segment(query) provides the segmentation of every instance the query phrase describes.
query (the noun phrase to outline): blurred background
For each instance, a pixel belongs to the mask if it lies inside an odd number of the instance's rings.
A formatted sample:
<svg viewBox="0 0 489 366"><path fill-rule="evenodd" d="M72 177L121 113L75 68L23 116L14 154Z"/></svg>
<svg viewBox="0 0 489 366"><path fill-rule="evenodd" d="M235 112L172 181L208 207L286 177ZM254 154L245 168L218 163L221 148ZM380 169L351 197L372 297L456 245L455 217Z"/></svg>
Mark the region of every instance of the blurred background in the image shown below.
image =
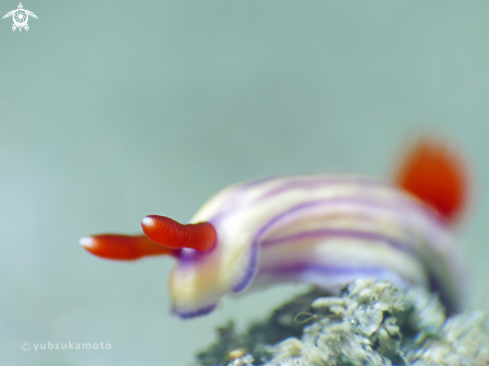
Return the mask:
<svg viewBox="0 0 489 366"><path fill-rule="evenodd" d="M487 219L489 213L489 5L488 1L355 0L347 1L235 0L87 1L26 0L22 5L40 18L29 20L30 31L12 32L12 18L0 20L0 365L187 365L196 351L214 341L214 328L231 317L238 318L238 328L251 319L259 318L301 289L287 286L223 301L219 310L207 317L184 322L170 315L167 284L172 258L147 259L136 263L107 262L91 256L78 246L79 237L100 232L139 233L141 218L148 214L163 214L185 222L207 198L228 184L272 175L340 169L389 178L405 143L425 129L441 134L465 152L475 187L471 209L460 229L460 243L466 253L470 272L471 306L489 310ZM21 351L22 342L41 343L54 342L111 343L111 350ZM1 0L0 15L17 8L17 1Z"/></svg>

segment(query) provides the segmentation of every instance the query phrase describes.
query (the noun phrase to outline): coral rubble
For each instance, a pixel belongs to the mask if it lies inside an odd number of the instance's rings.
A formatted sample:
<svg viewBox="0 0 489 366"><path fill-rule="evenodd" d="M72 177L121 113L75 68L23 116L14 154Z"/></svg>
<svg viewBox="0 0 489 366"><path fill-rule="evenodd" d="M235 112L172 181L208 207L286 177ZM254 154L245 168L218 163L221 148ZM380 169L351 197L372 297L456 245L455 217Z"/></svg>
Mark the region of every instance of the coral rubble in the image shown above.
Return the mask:
<svg viewBox="0 0 489 366"><path fill-rule="evenodd" d="M342 289L340 297L332 297L317 289L297 297L274 311L270 318L265 321L254 324L243 334L236 333L232 321L218 330L218 342L197 355L197 365L206 366L395 366L480 366L489 365L489 326L486 316L480 312L464 313L447 318L443 307L436 296L418 288L398 289L388 281L358 280Z"/></svg>

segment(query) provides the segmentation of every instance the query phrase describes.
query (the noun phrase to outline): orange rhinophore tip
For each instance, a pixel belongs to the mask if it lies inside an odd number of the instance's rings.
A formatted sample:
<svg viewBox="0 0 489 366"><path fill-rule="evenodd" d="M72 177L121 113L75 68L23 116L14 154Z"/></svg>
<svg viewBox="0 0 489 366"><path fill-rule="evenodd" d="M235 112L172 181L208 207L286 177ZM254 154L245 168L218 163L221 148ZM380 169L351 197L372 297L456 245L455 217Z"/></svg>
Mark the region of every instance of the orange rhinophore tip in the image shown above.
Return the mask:
<svg viewBox="0 0 489 366"><path fill-rule="evenodd" d="M172 255L173 251L170 249L157 244L149 239L144 235L138 235L132 236L128 235L106 234L85 237L80 240L80 245L92 254L103 258L115 260L135 260L146 256L161 255Z"/></svg>
<svg viewBox="0 0 489 366"><path fill-rule="evenodd" d="M203 222L195 224L190 224L184 225L167 217L155 215L150 215L142 218L142 225L143 231L149 239L159 244L172 249L190 248L202 251L210 250L215 246L217 239L217 234L213 225L208 222Z"/></svg>
<svg viewBox="0 0 489 366"><path fill-rule="evenodd" d="M466 206L468 195L468 178L467 173L461 158L457 153L441 143L435 140L425 138L416 144L410 152L402 165L399 173L397 177L397 182L402 188L418 197L427 204L437 210L439 213L450 221L455 221Z"/></svg>

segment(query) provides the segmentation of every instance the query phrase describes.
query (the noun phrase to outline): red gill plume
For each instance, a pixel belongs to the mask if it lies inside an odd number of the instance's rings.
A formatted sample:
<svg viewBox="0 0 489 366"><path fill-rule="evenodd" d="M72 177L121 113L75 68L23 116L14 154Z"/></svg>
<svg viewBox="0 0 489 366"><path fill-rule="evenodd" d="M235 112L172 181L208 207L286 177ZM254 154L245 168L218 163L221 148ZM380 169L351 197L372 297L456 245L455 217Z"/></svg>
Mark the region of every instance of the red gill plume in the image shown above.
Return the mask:
<svg viewBox="0 0 489 366"><path fill-rule="evenodd" d="M413 194L437 211L450 222L455 222L464 209L467 203L469 186L468 177L466 170L461 158L457 152L437 140L430 138L423 138L412 148L406 156L404 163L402 164L396 179L397 184L409 192Z"/></svg>

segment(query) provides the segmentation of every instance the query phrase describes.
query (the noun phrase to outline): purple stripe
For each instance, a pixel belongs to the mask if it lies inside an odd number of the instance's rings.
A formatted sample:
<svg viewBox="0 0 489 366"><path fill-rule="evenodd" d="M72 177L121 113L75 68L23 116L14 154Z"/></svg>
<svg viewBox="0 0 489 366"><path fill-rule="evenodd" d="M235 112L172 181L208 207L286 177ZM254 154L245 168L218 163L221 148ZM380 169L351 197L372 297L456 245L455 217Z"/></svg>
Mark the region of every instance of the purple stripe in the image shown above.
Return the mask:
<svg viewBox="0 0 489 366"><path fill-rule="evenodd" d="M399 194L405 196L399 204L399 209L406 205L415 210L423 211L424 215L428 216L439 225L442 225L446 230L448 223L439 214L430 207L421 201L416 203L408 201L406 198L409 194L400 188L390 183L373 178L357 176L335 176L323 177L312 174L309 178L303 178L303 176L297 176L283 177L290 179L282 183L282 185L270 191L265 193L255 200L259 202L285 191L295 189L309 190L311 189L322 188L329 185L344 184L355 184L364 187L373 186L389 188ZM270 181L275 179L280 181L281 177L271 178L248 183L247 186L253 186L261 183Z"/></svg>
<svg viewBox="0 0 489 366"><path fill-rule="evenodd" d="M275 181L287 180L281 186L270 192L266 192L254 201L259 202L268 197L289 189L300 188L305 189L320 188L332 184L357 184L363 186L374 185L390 187L390 184L372 178L356 176L321 176L311 173L310 175L282 176L276 176L248 182L242 184L236 187L235 191L223 202L220 212L208 220L213 223L218 222L231 211L233 211L240 205L240 201L236 196L243 196L247 192L264 183Z"/></svg>
<svg viewBox="0 0 489 366"><path fill-rule="evenodd" d="M387 205L363 198L342 197L330 198L332 199L319 200L304 203L293 207L274 217L263 226L260 229L255 235L252 241L250 257L249 263L243 277L233 288L233 292L241 292L248 286L256 271L258 252L258 247L261 243L261 239L269 229L282 220L295 213L302 210L315 207L319 207L325 205L342 203L359 204L367 207L393 210L392 206ZM394 209L401 209L398 204ZM413 208L418 209L413 205L409 205ZM425 263L425 267L429 270L428 266ZM404 210L408 207L404 206ZM424 213L424 211L418 210Z"/></svg>
<svg viewBox="0 0 489 366"><path fill-rule="evenodd" d="M188 266L192 266L195 262L197 262L202 258L206 257L207 255L215 250L216 246L213 247L213 248L207 251L201 251L189 248L185 248L180 250L179 257L178 256L179 262L179 266L184 267Z"/></svg>
<svg viewBox="0 0 489 366"><path fill-rule="evenodd" d="M256 270L259 243L262 237L273 225L290 215L305 208L314 207L337 201L345 200L342 196L340 199L336 198L327 200L310 202L296 206L274 217L259 230L255 235L252 241L250 259L243 277L233 288L234 293L240 292L247 288L253 277L257 269Z"/></svg>
<svg viewBox="0 0 489 366"><path fill-rule="evenodd" d="M188 319L200 316L205 315L213 311L217 306L217 304L214 304L194 311L188 312L186 312L180 311L175 308L173 309L173 313L183 319Z"/></svg>
<svg viewBox="0 0 489 366"><path fill-rule="evenodd" d="M447 222L434 210L423 203L414 201L406 192L390 183L373 178L358 176L323 176L315 174L310 174L310 176L305 175L291 176L283 176L271 177L245 183L236 187L235 191L223 202L220 212L208 220L217 224L220 220L231 213L242 205L238 197L244 195L248 191L261 184L273 181L286 180L277 187L270 191L266 192L255 200L256 203L285 191L295 189L300 189L305 190L317 188L322 188L331 184L356 184L362 187L375 186L389 188L400 196L396 201L400 201L393 206L399 209L404 209L409 208L419 212L428 217L439 226L446 230L449 226Z"/></svg>
<svg viewBox="0 0 489 366"><path fill-rule="evenodd" d="M260 244L260 241L264 234L276 223L290 215L296 212L307 208L321 206L325 204L345 201L345 197L341 197L320 201L316 201L310 202L293 207L286 211L274 217L259 230L255 235L252 241L250 259L245 272L242 278L233 288L234 293L240 292L247 288L253 277L256 272L256 268L258 255L258 248ZM347 201L351 201L350 197Z"/></svg>
<svg viewBox="0 0 489 366"><path fill-rule="evenodd" d="M273 190L266 192L255 200L259 202L272 197L286 191L296 189L304 190L319 189L332 185L344 185L351 184L358 185L362 187L374 186L383 187L389 187L394 188L391 184L367 177L342 177L344 176L336 177L316 177L312 176L307 180L299 178L296 180L291 180L283 182L279 187L275 187Z"/></svg>
<svg viewBox="0 0 489 366"><path fill-rule="evenodd" d="M445 231L449 231L449 224L435 211L430 207L421 202L416 201L403 191L387 183L373 179L363 178L330 177L328 178L321 178L317 181L311 181L299 180L284 182L282 186L272 191L268 192L256 199L256 203L286 190L297 188L307 189L308 184L321 188L330 183L335 184L345 183L357 184L364 186L371 185L390 187L392 191L397 193L398 197L391 197L391 204L380 203L371 199L363 197L336 197L326 202L335 203L359 203L367 206L401 211L410 210L423 217L432 224L439 229ZM268 178L262 180L245 183L233 194L224 201L220 210L212 217L208 221L216 226L227 216L232 215L234 211L245 208L250 205L249 201L245 205L235 196L242 195L248 188L261 183L281 179L279 178Z"/></svg>
<svg viewBox="0 0 489 366"><path fill-rule="evenodd" d="M333 198L308 202L295 206L272 219L272 220L284 218L297 211L311 207L320 207L324 205L335 204L355 205L367 208L387 210L393 213L397 213L401 217L400 213L406 213L406 210L411 209L412 214L420 216L426 220L427 224L432 224L438 231L448 232L448 228L446 224L441 222L439 217L437 217L436 213L421 206L406 202L408 204L391 204L376 201L362 197L337 197ZM433 233L425 230L423 234L429 236L429 242L434 242L438 240L432 236Z"/></svg>
<svg viewBox="0 0 489 366"><path fill-rule="evenodd" d="M410 246L406 244L378 233L362 231L331 229L324 229L320 230L308 231L283 237L272 239L267 239L262 242L262 247L269 247L289 242L310 238L333 237L335 238L342 237L360 239L368 241L381 241L396 249L414 256L419 259L415 252L412 251Z"/></svg>
<svg viewBox="0 0 489 366"><path fill-rule="evenodd" d="M263 268L260 269L260 274L270 274L280 276L296 276L302 272L314 272L322 275L331 276L335 276L349 274L357 274L360 276L365 275L372 276L379 279L388 275L393 274L400 278L399 274L398 274L383 267L366 267L362 268L354 267L334 266L321 264L301 263L295 263L293 264Z"/></svg>
<svg viewBox="0 0 489 366"><path fill-rule="evenodd" d="M250 259L244 275L240 282L233 287L233 292L237 293L241 292L247 288L250 283L252 278L253 278L257 268L258 254L258 245L253 244L251 248Z"/></svg>

